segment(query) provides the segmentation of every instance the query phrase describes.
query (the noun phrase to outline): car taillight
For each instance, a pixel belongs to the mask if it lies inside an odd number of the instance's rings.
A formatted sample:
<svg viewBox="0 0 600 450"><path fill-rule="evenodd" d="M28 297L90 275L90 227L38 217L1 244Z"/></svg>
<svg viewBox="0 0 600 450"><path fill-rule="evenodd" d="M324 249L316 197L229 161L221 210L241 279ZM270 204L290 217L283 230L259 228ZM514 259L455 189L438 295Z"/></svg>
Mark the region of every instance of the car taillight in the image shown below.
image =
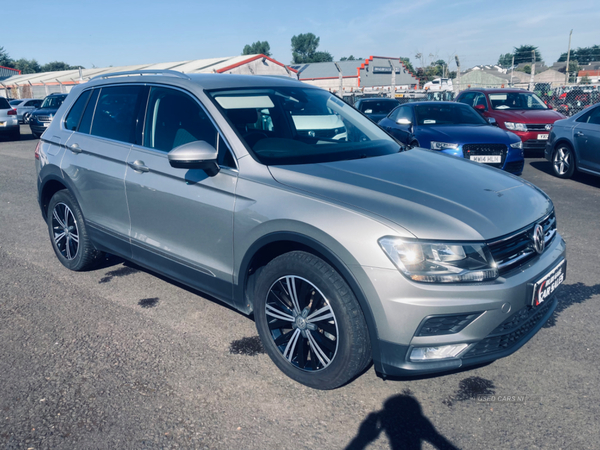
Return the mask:
<svg viewBox="0 0 600 450"><path fill-rule="evenodd" d="M7 115L11 116L12 115L17 115L17 111L14 109L9 109L7 113Z"/></svg>
<svg viewBox="0 0 600 450"><path fill-rule="evenodd" d="M35 159L39 160L40 159L40 155L39 148L40 150L41 141L38 141L37 145L36 146L34 154L35 158Z"/></svg>

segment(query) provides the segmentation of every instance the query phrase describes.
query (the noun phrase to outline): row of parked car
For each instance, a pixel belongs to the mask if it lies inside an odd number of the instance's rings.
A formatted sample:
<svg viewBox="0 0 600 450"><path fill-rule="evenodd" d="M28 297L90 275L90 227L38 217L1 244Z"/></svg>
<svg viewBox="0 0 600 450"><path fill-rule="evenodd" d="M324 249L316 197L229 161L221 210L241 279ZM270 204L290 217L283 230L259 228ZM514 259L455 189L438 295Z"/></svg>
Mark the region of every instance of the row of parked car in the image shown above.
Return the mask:
<svg viewBox="0 0 600 450"><path fill-rule="evenodd" d="M20 139L20 123L29 124L33 135L38 139L48 127L53 117L68 94L55 93L49 95L43 99L36 99L30 98L9 100L0 97L0 135L5 134L15 140Z"/></svg>
<svg viewBox="0 0 600 450"><path fill-rule="evenodd" d="M427 148L493 166L517 175L522 173L524 165L524 151L542 153L552 164L554 175L563 178L571 177L576 170L600 175L600 104L588 105L567 119L566 115L552 108L535 93L520 89L470 89L461 92L454 102L419 102L405 103L389 98L364 98L357 101L354 106L407 146Z"/></svg>

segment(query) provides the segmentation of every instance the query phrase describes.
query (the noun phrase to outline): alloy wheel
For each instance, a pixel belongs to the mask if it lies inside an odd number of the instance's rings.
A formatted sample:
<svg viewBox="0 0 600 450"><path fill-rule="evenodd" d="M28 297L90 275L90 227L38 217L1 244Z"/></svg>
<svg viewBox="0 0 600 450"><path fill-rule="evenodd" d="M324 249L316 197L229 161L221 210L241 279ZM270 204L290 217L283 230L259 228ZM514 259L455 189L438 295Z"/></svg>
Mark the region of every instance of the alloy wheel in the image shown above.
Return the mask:
<svg viewBox="0 0 600 450"><path fill-rule="evenodd" d="M271 285L267 295L265 310L270 334L276 346L284 358L292 365L302 370L312 372L322 370L330 365L336 356L338 344L338 328L336 318L329 302L318 288L308 280L297 276L289 275L280 278Z"/></svg>
<svg viewBox="0 0 600 450"><path fill-rule="evenodd" d="M64 203L57 203L54 208L52 214L52 226L54 243L64 258L68 260L73 260L77 255L79 248L79 233L76 220L74 215L70 208Z"/></svg>
<svg viewBox="0 0 600 450"><path fill-rule="evenodd" d="M554 167L557 174L563 176L569 171L571 164L571 152L568 148L560 147L555 153L554 159L553 164L554 162Z"/></svg>

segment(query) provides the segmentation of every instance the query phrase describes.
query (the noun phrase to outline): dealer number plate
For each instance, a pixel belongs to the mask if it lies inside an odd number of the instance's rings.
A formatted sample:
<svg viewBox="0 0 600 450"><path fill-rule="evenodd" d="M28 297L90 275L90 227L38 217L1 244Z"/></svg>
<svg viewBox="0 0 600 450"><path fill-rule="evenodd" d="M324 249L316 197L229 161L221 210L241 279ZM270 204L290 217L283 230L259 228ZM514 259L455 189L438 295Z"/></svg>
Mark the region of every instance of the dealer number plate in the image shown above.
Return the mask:
<svg viewBox="0 0 600 450"><path fill-rule="evenodd" d="M501 155L471 155L469 160L481 163L501 163Z"/></svg>
<svg viewBox="0 0 600 450"><path fill-rule="evenodd" d="M534 288L532 301L532 305L536 306L542 303L554 293L557 287L563 283L566 277L566 260L563 259L554 269L535 283Z"/></svg>
<svg viewBox="0 0 600 450"><path fill-rule="evenodd" d="M549 134L538 134L538 140L548 140L549 136Z"/></svg>

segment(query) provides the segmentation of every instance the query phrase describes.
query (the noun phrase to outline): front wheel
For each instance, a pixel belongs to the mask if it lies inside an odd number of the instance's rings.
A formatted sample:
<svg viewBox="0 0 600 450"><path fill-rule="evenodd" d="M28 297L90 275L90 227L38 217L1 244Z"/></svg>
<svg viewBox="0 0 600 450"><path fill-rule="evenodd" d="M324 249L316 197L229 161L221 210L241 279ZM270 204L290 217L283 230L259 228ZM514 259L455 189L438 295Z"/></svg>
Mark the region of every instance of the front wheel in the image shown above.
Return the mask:
<svg viewBox="0 0 600 450"><path fill-rule="evenodd" d="M295 251L280 256L271 261L260 274L255 293L254 311L257 329L266 351L276 365L289 377L307 386L318 389L332 389L343 385L361 372L369 364L371 351L367 326L361 309L356 298L345 281L331 266L321 259L307 252Z"/></svg>
<svg viewBox="0 0 600 450"><path fill-rule="evenodd" d="M93 246L89 238L82 213L76 201L67 190L61 190L54 194L48 206L47 221L48 230L53 248L58 259L66 267L75 271L81 271L93 268L100 258L101 254Z"/></svg>
<svg viewBox="0 0 600 450"><path fill-rule="evenodd" d="M573 175L575 167L574 154L571 148L565 144L561 144L554 152L552 162L552 166L554 174L558 177L564 179L569 178Z"/></svg>

